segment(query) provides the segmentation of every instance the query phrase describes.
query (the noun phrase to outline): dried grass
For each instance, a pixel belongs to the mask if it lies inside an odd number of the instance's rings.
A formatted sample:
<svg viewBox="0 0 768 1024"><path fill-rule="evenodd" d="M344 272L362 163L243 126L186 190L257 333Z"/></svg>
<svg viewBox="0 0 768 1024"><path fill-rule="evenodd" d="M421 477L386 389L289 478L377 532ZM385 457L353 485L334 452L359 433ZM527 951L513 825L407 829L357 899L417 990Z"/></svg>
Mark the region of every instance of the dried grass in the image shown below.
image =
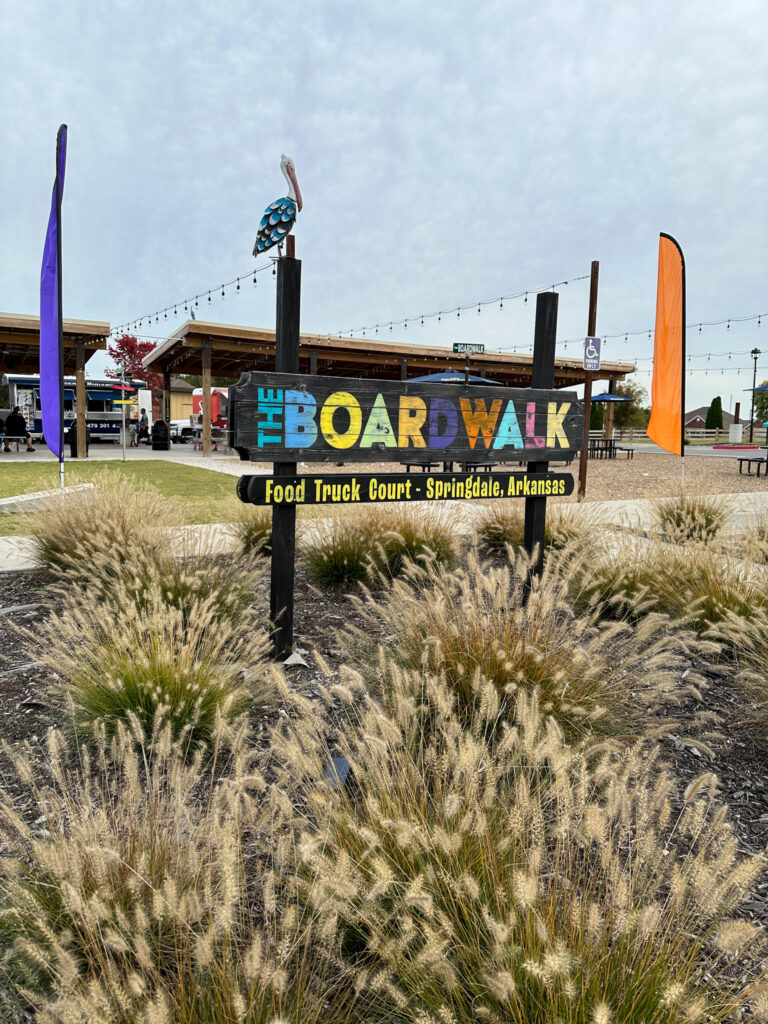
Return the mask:
<svg viewBox="0 0 768 1024"><path fill-rule="evenodd" d="M518 692L538 692L542 710L555 715L570 737L594 731L618 731L644 727L643 716L659 699L670 700L675 692L674 673L680 668L691 637L669 635L665 617L647 614L640 623L601 621L600 610L592 607L577 615L571 602L572 576L579 572L576 555L566 547L561 558L551 563L529 593L530 563L523 553L512 554L505 565L483 563L471 552L466 567L450 573L430 567L412 569L378 598L370 594L357 602L367 626L348 630L344 644L355 664L375 663L371 638L384 632L387 647L403 665L442 674L463 707L470 708L477 675L491 681L507 708L513 707Z"/></svg>
<svg viewBox="0 0 768 1024"><path fill-rule="evenodd" d="M766 1013L766 994L759 986L762 933L756 926L730 918L763 867L763 858L740 859L724 806L716 806L717 779L705 774L688 786L681 812L674 811L675 786L647 751L567 746L553 718L542 717L535 695L518 692L511 722L505 726L498 687L476 675L473 682L471 716L444 678L399 667L388 660L389 683L380 702L368 697L361 677L348 671L329 681L332 697L346 706L347 720L338 724L335 745L328 750L329 721L304 703L299 720L285 723L274 742L280 789L311 788L331 752L347 757L355 784L339 793L317 786L311 794L299 849L304 898L318 919L316 934L356 975L363 1019L473 1024L477 1021L580 1024L608 1021L702 1024L727 1019L752 995L759 1019ZM739 970L730 969L728 959L739 955Z"/></svg>
<svg viewBox="0 0 768 1024"><path fill-rule="evenodd" d="M32 537L35 556L42 566L73 583L86 583L94 578L94 563L101 572L103 559L110 565L129 565L138 556L151 557L162 552L164 547L164 530L180 521L180 512L176 503L148 484L139 484L117 474L103 473L94 478L95 489L52 496L43 504L19 515L19 531Z"/></svg>

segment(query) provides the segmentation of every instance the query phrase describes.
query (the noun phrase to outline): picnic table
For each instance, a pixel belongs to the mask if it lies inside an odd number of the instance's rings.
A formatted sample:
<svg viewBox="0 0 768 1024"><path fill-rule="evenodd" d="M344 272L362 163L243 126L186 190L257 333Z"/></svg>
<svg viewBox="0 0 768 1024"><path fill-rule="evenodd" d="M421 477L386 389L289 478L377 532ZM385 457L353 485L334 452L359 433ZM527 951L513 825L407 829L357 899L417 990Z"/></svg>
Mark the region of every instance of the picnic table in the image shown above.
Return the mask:
<svg viewBox="0 0 768 1024"><path fill-rule="evenodd" d="M739 469L739 474L743 474L743 465L747 464L747 475L752 475L752 466L754 465L756 470L756 474L759 478L763 466L768 477L768 445L763 446L759 446L758 450L767 452L765 456L759 456L746 455L738 457Z"/></svg>

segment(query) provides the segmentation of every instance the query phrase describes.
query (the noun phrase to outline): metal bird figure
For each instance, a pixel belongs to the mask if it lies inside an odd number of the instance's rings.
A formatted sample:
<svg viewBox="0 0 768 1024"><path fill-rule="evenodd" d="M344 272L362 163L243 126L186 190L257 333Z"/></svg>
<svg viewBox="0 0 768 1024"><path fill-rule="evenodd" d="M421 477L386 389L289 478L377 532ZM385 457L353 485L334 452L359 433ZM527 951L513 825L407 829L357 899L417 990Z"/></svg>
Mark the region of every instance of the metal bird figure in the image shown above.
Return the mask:
<svg viewBox="0 0 768 1024"><path fill-rule="evenodd" d="M281 169L289 185L288 195L275 201L267 207L260 223L253 251L253 256L258 256L277 245L282 256L282 243L293 227L298 213L302 209L303 203L296 176L293 159L283 154L281 158Z"/></svg>

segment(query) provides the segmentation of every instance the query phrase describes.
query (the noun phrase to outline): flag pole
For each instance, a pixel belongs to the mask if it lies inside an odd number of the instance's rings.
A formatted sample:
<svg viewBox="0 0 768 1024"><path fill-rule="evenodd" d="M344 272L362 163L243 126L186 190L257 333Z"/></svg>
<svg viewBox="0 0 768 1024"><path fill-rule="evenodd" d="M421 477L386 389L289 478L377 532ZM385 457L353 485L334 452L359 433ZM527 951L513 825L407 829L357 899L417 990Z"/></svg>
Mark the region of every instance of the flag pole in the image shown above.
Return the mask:
<svg viewBox="0 0 768 1024"><path fill-rule="evenodd" d="M61 184L61 156L62 134L66 129L66 125L61 125L57 134L56 167L56 224L57 246L57 322L58 340L59 390L60 401L59 422L59 478L60 488L64 489L64 406L63 383L63 325L62 302L62 249L61 226L62 193Z"/></svg>

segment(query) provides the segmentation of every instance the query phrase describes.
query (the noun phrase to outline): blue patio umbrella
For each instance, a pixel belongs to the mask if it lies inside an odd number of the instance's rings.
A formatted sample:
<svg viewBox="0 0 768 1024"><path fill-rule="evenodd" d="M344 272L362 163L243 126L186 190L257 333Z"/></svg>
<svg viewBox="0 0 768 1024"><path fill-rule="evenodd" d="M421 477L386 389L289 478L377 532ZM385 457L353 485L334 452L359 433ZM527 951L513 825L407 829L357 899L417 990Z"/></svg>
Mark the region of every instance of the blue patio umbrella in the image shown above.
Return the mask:
<svg viewBox="0 0 768 1024"><path fill-rule="evenodd" d="M593 403L598 402L630 402L634 400L629 397L607 392L592 396L591 400Z"/></svg>
<svg viewBox="0 0 768 1024"><path fill-rule="evenodd" d="M458 371L445 371L421 376L408 378L408 382L459 383L465 383L465 373ZM503 386L499 382L486 378L469 374L468 383L473 384L482 384L499 386Z"/></svg>

